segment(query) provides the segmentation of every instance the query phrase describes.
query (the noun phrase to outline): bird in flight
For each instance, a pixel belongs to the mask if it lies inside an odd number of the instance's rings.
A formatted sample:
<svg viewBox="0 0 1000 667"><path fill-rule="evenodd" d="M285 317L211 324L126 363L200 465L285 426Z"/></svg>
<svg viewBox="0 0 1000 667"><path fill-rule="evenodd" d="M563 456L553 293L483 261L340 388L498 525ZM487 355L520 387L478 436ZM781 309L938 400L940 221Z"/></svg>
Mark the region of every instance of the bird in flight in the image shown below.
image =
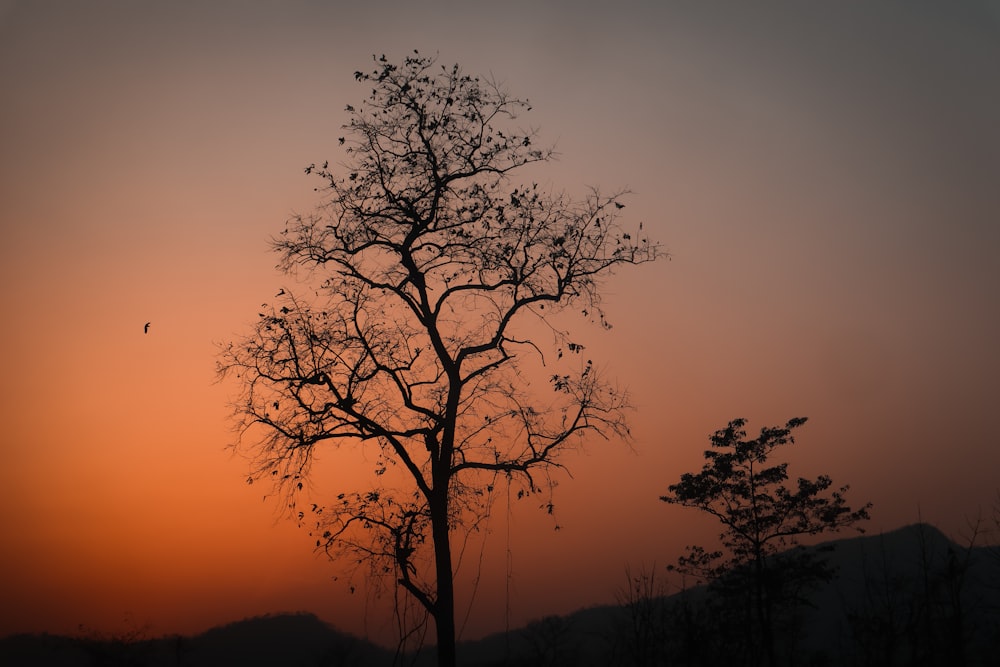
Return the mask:
<svg viewBox="0 0 1000 667"><path fill-rule="evenodd" d="M144 326L144 333L148 333L151 322L147 322Z"/></svg>

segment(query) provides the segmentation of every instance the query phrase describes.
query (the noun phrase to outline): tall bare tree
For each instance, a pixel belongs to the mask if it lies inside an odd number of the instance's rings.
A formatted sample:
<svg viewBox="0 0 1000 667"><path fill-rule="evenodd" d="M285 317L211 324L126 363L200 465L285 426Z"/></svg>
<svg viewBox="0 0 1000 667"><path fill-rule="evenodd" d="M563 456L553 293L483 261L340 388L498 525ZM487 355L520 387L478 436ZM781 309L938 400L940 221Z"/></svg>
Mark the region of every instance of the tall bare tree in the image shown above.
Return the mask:
<svg viewBox="0 0 1000 667"><path fill-rule="evenodd" d="M346 551L380 568L427 611L435 622L439 665L455 664L454 536L485 513L494 481L517 484L520 494L551 489L549 471L562 465L561 454L589 432L625 438L627 397L604 378L565 329L568 308L607 327L599 302L601 281L619 266L651 262L662 253L635 228L627 230L618 223L624 190L606 196L595 190L580 200L510 181L513 171L553 159L553 150L536 146L536 131L516 126L517 115L531 108L490 79L474 77L415 53L398 64L376 57L374 70L354 74L371 92L363 106L346 106L345 164L306 167L322 179L323 202L312 215L294 215L273 243L284 270L311 279L317 296L306 300L288 293L261 314L251 333L221 350L220 374L238 378L241 391L236 408L241 435L236 446L253 460L250 480L272 479L301 520L308 505L316 516L317 546L335 555ZM333 504L309 505L300 496L319 446L360 448L376 454L371 487L337 495ZM529 390L529 378L547 379L551 386L544 393Z"/></svg>

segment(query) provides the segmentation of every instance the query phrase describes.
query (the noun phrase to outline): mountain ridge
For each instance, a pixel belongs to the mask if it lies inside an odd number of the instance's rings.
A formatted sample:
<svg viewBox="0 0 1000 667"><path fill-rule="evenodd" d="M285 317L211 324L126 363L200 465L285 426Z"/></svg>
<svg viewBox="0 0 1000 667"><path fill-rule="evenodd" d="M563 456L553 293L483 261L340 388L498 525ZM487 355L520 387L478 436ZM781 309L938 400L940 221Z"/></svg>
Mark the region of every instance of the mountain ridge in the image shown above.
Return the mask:
<svg viewBox="0 0 1000 667"><path fill-rule="evenodd" d="M813 656L825 655L828 665L863 664L864 656L886 650L879 637L865 635L868 626L896 633L901 656L918 649L905 647L914 641L913 613L920 600L936 605L956 604L953 610L964 621L962 646L951 646L945 633L938 653L959 650L974 658L1000 647L1000 549L982 546L962 547L931 525L917 523L885 533L841 538L799 548L825 553L837 573L830 582L816 587L802 611L799 650ZM393 665L393 651L341 631L307 611L253 617L221 625L190 637L172 636L151 639L79 638L50 635L13 635L0 640L0 664L15 666L44 664L59 667L105 664L201 667L220 664L261 665ZM599 604L564 615L539 618L518 629L461 642L458 647L459 663L471 667L506 665L592 665L637 664L635 655L644 654L657 642L672 645L681 635L669 622L683 605L698 605L708 593L705 586L667 594L647 590L635 596L622 591L620 604ZM405 665L434 665L432 646L406 657ZM935 619L950 619L943 606L935 611ZM637 621L643 613L647 627L641 629ZM966 664L992 664L969 659Z"/></svg>

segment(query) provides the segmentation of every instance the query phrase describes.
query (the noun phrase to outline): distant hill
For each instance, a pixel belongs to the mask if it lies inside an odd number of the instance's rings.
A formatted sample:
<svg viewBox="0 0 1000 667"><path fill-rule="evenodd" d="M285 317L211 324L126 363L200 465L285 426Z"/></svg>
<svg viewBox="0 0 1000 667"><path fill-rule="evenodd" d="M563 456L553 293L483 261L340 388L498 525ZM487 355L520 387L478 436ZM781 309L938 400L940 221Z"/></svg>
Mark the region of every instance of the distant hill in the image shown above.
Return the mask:
<svg viewBox="0 0 1000 667"><path fill-rule="evenodd" d="M916 524L885 534L847 538L803 549L822 552L837 571L833 580L810 591L804 604L797 608L783 642L786 665L971 666L1000 666L1000 550L983 547L964 549L927 524ZM700 587L669 596L636 596L628 604L593 607L562 617L546 617L517 630L459 644L460 664L467 667L532 666L683 665L697 667L728 663L701 649L723 642L707 589ZM339 631L308 613L256 617L222 626L193 637L171 637L131 642L38 635L17 635L0 640L0 666L29 666L78 667L94 665L205 666L379 666L393 664L393 652ZM433 665L433 650L400 663L421 667Z"/></svg>
<svg viewBox="0 0 1000 667"><path fill-rule="evenodd" d="M228 664L244 666L285 665L336 665L341 666L390 664L392 654L374 644L337 630L310 614L288 614L253 618L212 629L184 644L183 652L185 665L221 665Z"/></svg>
<svg viewBox="0 0 1000 667"><path fill-rule="evenodd" d="M890 667L908 665L952 667L963 665L1000 666L1000 548L976 547L969 550L953 542L932 525L916 524L887 533L846 538L799 549L821 553L835 569L834 579L810 591L803 605L795 611L795 639L788 639L785 665L805 665ZM733 664L725 660L681 655L685 640L703 644L724 641L717 635L682 629L681 616L694 623L712 623L707 590L699 586L675 595L635 600L633 605L608 605L581 610L567 616L542 619L509 634L499 634L459 645L460 664L475 667L502 665L681 665L700 666Z"/></svg>
<svg viewBox="0 0 1000 667"><path fill-rule="evenodd" d="M230 665L245 667L300 666L375 667L392 664L392 653L371 643L339 631L310 614L298 613L254 617L215 628L194 637L178 636L128 642L101 639L71 638L47 635L17 635L0 640L0 665L7 667L35 666L72 667L94 666L211 667Z"/></svg>

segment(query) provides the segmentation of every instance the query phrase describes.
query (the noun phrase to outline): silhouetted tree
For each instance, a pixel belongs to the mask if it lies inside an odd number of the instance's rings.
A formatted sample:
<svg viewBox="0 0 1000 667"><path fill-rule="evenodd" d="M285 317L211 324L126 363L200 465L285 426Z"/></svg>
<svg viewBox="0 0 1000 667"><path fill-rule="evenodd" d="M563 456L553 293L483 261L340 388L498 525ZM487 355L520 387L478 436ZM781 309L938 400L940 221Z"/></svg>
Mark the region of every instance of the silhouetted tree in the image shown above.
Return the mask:
<svg viewBox="0 0 1000 667"><path fill-rule="evenodd" d="M656 568L648 570L643 566L636 574L626 565L625 574L626 583L616 594L618 604L626 611L620 626L612 637L612 646L615 656L614 664L629 665L633 667L641 667L664 664L669 650L667 633L671 618L667 592L663 582L656 579Z"/></svg>
<svg viewBox="0 0 1000 667"><path fill-rule="evenodd" d="M997 570L984 556L989 552L979 542L985 534L982 517L969 521L961 543L954 542L932 526L922 522L905 529L905 541L895 536L889 553L884 535L871 544L872 555L862 546L859 556L861 560L858 576L847 586L860 586L860 594L843 598L852 602L844 607L849 635L842 643L852 663L864 666L896 667L904 665L951 666L995 664L996 653L991 634L997 614L992 602L996 598L989 589L989 581Z"/></svg>
<svg viewBox="0 0 1000 667"><path fill-rule="evenodd" d="M576 665L580 663L578 642L574 641L572 626L571 621L561 617L552 615L536 620L531 621L524 629L524 635L529 648L529 663L533 667L555 667Z"/></svg>
<svg viewBox="0 0 1000 667"><path fill-rule="evenodd" d="M853 662L861 667L894 667L905 646L905 631L913 610L909 600L912 594L912 582L908 582L894 567L896 567L886 549L885 536L881 534L877 539L877 552L871 555L865 548L860 549L861 593L852 597L851 604L845 611L847 623L850 634L849 641Z"/></svg>
<svg viewBox="0 0 1000 667"><path fill-rule="evenodd" d="M794 486L788 487L787 463L770 463L775 448L795 442L791 431L805 423L806 418L795 418L782 427L763 428L756 439L746 439L745 419L736 419L711 436L711 449L704 452L705 464L699 473L685 473L661 500L668 503L697 508L715 517L723 526L721 550L709 551L699 546L690 547L686 556L680 557L677 568L714 583L718 591L742 603L736 606L746 614L741 626L746 630L744 656L753 664L777 664L773 619L780 603L798 600L803 589L830 576L826 564L807 551L794 549L799 537L835 531L868 518L869 504L852 511L843 496L848 487L830 491L832 480L823 474L814 480L799 478Z"/></svg>
<svg viewBox="0 0 1000 667"><path fill-rule="evenodd" d="M312 505L319 546L334 555L345 549L392 578L435 620L440 665L454 665L455 622L451 532L472 526L485 510L496 481L517 484L520 496L551 488L550 470L561 465L560 455L587 432L626 437L626 396L605 380L555 316L570 308L607 327L599 302L600 283L616 267L654 261L659 247L619 226L622 190L606 197L595 190L579 202L532 185L512 185L510 175L520 168L553 159L552 149L536 147L536 131L517 128L512 121L529 106L490 80L473 77L415 53L397 65L381 56L372 71L354 74L371 91L364 105L345 108L351 117L340 140L348 156L343 168L311 165L305 170L322 178L324 201L312 215L293 216L273 245L286 272L301 270L316 285L315 300L279 293L280 305L264 309L251 334L221 351L220 374L237 376L243 389L236 408L242 435L237 446L253 458L250 480L271 479L283 491L293 514L304 520L306 503L299 497L318 446L363 448L375 461L371 488L339 493L333 505ZM551 383L546 394L528 391L531 379ZM551 511L551 495L541 505Z"/></svg>

